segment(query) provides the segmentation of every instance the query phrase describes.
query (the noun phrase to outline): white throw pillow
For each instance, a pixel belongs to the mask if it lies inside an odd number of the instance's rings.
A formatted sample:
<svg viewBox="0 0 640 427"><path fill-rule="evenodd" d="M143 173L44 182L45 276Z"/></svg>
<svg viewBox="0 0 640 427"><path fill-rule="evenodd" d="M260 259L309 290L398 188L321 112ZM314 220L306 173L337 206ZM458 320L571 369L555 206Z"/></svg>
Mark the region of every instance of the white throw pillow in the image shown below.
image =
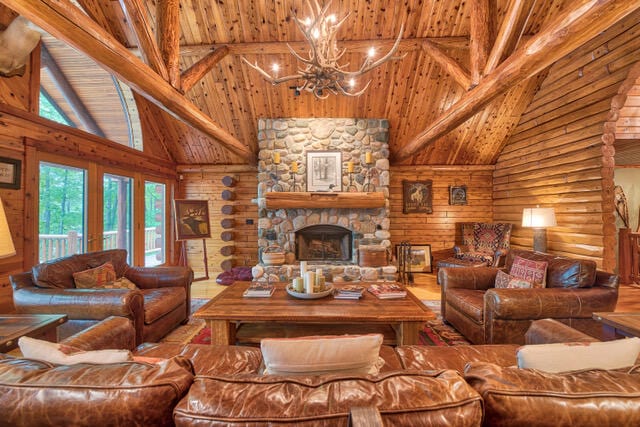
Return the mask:
<svg viewBox="0 0 640 427"><path fill-rule="evenodd" d="M633 366L640 352L640 338L630 338L604 342L560 343L536 345L527 345L520 347L517 351L518 368L530 368L552 373L589 369L618 369Z"/></svg>
<svg viewBox="0 0 640 427"><path fill-rule="evenodd" d="M70 365L82 363L105 364L123 362L132 360L131 352L127 350L110 350L84 351L60 344L32 338L28 337L21 337L18 342L23 357L30 359L34 359L50 363L64 365ZM61 351L61 347L65 347L65 352ZM69 350L74 350L70 354Z"/></svg>
<svg viewBox="0 0 640 427"><path fill-rule="evenodd" d="M384 362L379 356L380 349L383 339L381 333L355 336L320 336L284 339L262 339L261 344L261 349L265 366L264 374L283 375L312 375L328 373L377 374Z"/></svg>

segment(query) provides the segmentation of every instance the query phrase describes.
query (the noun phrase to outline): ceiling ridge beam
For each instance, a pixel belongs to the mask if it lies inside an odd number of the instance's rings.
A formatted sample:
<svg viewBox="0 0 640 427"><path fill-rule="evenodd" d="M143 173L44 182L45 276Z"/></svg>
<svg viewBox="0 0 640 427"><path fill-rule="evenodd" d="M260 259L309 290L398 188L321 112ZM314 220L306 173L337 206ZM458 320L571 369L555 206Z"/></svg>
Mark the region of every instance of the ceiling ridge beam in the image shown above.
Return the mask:
<svg viewBox="0 0 640 427"><path fill-rule="evenodd" d="M162 57L149 23L147 14L144 7L143 0L119 0L122 9L132 29L138 45L140 47L139 52L145 63L151 67L158 74L165 80L169 81L169 74Z"/></svg>
<svg viewBox="0 0 640 427"><path fill-rule="evenodd" d="M103 67L117 76L150 101L176 118L217 140L227 149L237 154L250 163L255 163L255 156L251 149L241 142L200 110L181 93L121 44L109 33L67 0L41 0L37 1L15 0L2 0L5 5L27 18L54 36L87 55Z"/></svg>
<svg viewBox="0 0 640 427"><path fill-rule="evenodd" d="M158 43L161 54L169 74L169 81L175 88L180 89L180 51L179 47L180 35L179 8L180 10L179 0L158 0L156 8L156 26Z"/></svg>
<svg viewBox="0 0 640 427"><path fill-rule="evenodd" d="M222 46L204 57L195 63L181 74L181 89L183 92L187 92L213 68L217 64L226 56L228 55L229 51L228 47Z"/></svg>
<svg viewBox="0 0 640 427"><path fill-rule="evenodd" d="M424 40L422 46L425 53L426 53L443 68L446 73L453 77L456 82L466 90L468 90L471 86L471 76L457 61L446 53L440 48L429 40Z"/></svg>
<svg viewBox="0 0 640 427"><path fill-rule="evenodd" d="M560 13L556 18L497 67L491 74L486 76L478 85L465 94L425 129L399 150L393 158L397 162L402 161L414 155L440 137L446 134L480 111L483 107L518 83L535 75L625 17L640 7L640 3L626 0L588 0L579 5Z"/></svg>

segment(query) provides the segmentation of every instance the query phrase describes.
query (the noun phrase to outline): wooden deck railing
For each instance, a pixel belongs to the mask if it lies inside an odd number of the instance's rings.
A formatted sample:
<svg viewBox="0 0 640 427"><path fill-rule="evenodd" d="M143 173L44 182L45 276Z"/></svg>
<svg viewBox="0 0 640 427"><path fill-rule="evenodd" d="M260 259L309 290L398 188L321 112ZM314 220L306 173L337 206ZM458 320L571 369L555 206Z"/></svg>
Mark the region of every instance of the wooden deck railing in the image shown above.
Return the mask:
<svg viewBox="0 0 640 427"><path fill-rule="evenodd" d="M68 234L43 234L39 235L39 257L41 262L82 252L83 244L83 235L71 230ZM145 254L156 252L160 250L161 236L156 231L156 227L150 227L145 229ZM103 240L103 249L117 249L118 231L109 231L104 233Z"/></svg>

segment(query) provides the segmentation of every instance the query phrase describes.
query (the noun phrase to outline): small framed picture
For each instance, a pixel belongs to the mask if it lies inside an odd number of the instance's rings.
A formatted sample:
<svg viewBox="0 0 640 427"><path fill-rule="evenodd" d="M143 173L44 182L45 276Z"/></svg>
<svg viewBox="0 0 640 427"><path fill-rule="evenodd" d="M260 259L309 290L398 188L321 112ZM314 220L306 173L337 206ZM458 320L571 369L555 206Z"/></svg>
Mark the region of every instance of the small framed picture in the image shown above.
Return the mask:
<svg viewBox="0 0 640 427"><path fill-rule="evenodd" d="M174 201L176 228L176 240L202 239L210 237L210 227L208 205L208 200L196 200L176 199Z"/></svg>
<svg viewBox="0 0 640 427"><path fill-rule="evenodd" d="M460 186L449 186L449 205L467 205L467 188L464 184Z"/></svg>
<svg viewBox="0 0 640 427"><path fill-rule="evenodd" d="M342 191L342 153L338 151L309 151L307 154L307 191L311 192L318 191L332 191L337 192Z"/></svg>
<svg viewBox="0 0 640 427"><path fill-rule="evenodd" d="M21 160L10 158L0 157L0 188L13 189L20 189L21 169Z"/></svg>
<svg viewBox="0 0 640 427"><path fill-rule="evenodd" d="M408 272L417 273L432 273L432 263L431 248L430 244L410 244L410 253L408 257L407 262L410 268ZM395 245L396 259L400 260L402 257L400 252L404 246L399 245Z"/></svg>

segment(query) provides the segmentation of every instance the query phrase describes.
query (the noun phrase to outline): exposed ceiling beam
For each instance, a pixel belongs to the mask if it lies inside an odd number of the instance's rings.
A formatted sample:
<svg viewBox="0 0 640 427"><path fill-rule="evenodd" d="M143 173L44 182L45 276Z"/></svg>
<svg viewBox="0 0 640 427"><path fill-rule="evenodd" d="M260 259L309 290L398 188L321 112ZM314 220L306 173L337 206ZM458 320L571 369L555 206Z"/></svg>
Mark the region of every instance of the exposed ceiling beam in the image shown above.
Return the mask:
<svg viewBox="0 0 640 427"><path fill-rule="evenodd" d="M153 33L151 29L143 0L120 0L121 7L132 29L138 45L140 48L140 53L144 61L153 69L165 80L169 81L169 74L164 62Z"/></svg>
<svg viewBox="0 0 640 427"><path fill-rule="evenodd" d="M435 44L428 40L424 40L422 45L425 52L444 69L446 73L453 77L456 82L466 90L470 89L471 83L471 77L467 71L453 58L443 51Z"/></svg>
<svg viewBox="0 0 640 427"><path fill-rule="evenodd" d="M179 0L158 0L156 8L157 33L158 43L165 64L166 64L169 74L169 82L176 88L180 89L180 71L179 67L180 57L179 43L180 37L179 8Z"/></svg>
<svg viewBox="0 0 640 427"><path fill-rule="evenodd" d="M487 104L523 80L535 75L625 17L635 10L640 8L640 2L625 0L588 0L561 13L550 23L482 80L479 85L467 92L435 121L396 153L393 160L402 161L412 156L440 137L452 130L474 115Z"/></svg>
<svg viewBox="0 0 640 427"><path fill-rule="evenodd" d="M470 63L472 84L477 85L481 80L489 52L490 37L491 33L489 13L490 9L489 0L470 0L471 9L470 18Z"/></svg>
<svg viewBox="0 0 640 427"><path fill-rule="evenodd" d="M27 18L55 37L74 47L120 78L143 96L178 119L219 141L224 147L239 155L250 163L256 163L255 154L246 146L200 110L173 87L116 40L105 30L67 0L1 0L5 5Z"/></svg>
<svg viewBox="0 0 640 427"><path fill-rule="evenodd" d="M217 49L204 57L190 67L181 74L181 90L186 93L189 90L200 80L220 61L228 54L229 50L226 46Z"/></svg>
<svg viewBox="0 0 640 427"><path fill-rule="evenodd" d="M492 72L499 63L504 53L507 46L512 39L517 28L517 24L522 13L525 0L511 0L507 11L503 20L497 36L486 62L483 74L486 75Z"/></svg>
<svg viewBox="0 0 640 427"><path fill-rule="evenodd" d="M68 80L56 61L51 55L43 42L41 48L41 57L42 59L41 66L45 67L54 83L58 88L66 101L86 130L93 134L105 138L105 134L86 107L86 106Z"/></svg>

